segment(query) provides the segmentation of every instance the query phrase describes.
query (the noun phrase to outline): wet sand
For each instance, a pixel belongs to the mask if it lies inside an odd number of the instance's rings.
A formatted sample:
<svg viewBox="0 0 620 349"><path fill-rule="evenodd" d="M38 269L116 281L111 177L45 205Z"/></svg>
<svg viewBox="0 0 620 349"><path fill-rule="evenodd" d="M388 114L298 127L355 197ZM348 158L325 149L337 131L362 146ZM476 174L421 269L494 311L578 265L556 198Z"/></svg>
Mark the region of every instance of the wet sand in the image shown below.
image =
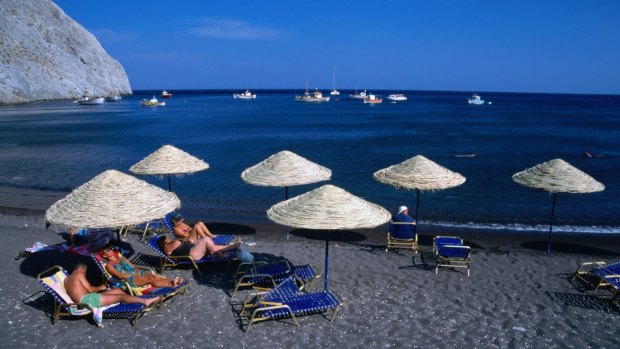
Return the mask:
<svg viewBox="0 0 620 349"><path fill-rule="evenodd" d="M103 328L98 328L86 319L64 319L54 326L51 322L50 313L52 302L36 279L37 274L50 266L58 264L71 271L76 261L90 262L88 258L54 251L36 253L15 262L14 256L37 240L50 245L63 242L64 230L44 229L41 213L27 210L1 209L0 231L5 247L0 262L1 291L0 304L1 342L8 347L64 347L90 345L148 347L298 348L311 346L320 348L387 347L462 348L616 348L620 346L617 329L620 307L609 301L607 291L595 295L584 285L570 283L572 274L581 262L595 260L611 261L620 259L620 240L618 236L557 235L553 253L546 254L546 234L534 233L509 234L485 231L435 231L429 226L421 237L421 250L418 254L408 251L384 252L385 234L383 227L370 231L330 232L329 288L344 297L344 304L333 324L323 315L300 317L301 329L297 330L291 320L257 323L249 334L244 332L248 322L238 316L240 301L250 291L243 291L234 298L230 297L230 272L226 273L224 264L202 267L202 275L188 269L166 270L165 275L183 277L190 281L189 291L170 300L161 308L147 313L133 329L127 320L105 319ZM323 274L325 250L325 232L293 230L289 241L285 240L283 227L267 224L210 223L209 227L217 233L238 233L244 241L256 244L246 248L262 261L282 256L295 264L312 264ZM431 234L461 234L472 248L471 278L462 270L444 269L436 275L431 250ZM156 264L154 253L134 235L129 235L122 247L131 252L131 258L141 264ZM88 276L94 284L101 279L94 265L89 264ZM316 289L324 287L322 278L313 284Z"/></svg>

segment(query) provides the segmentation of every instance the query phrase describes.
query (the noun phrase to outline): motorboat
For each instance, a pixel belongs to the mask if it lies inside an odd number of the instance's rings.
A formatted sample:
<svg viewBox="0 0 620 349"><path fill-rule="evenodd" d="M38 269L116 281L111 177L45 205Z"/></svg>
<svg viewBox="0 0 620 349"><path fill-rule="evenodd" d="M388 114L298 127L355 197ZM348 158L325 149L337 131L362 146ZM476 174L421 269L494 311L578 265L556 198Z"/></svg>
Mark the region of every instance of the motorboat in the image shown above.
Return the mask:
<svg viewBox="0 0 620 349"><path fill-rule="evenodd" d="M393 101L406 101L407 99L407 97L403 94L390 94L387 98L388 100Z"/></svg>
<svg viewBox="0 0 620 349"><path fill-rule="evenodd" d="M171 98L172 96L172 94L165 90L163 90L161 94L161 98Z"/></svg>
<svg viewBox="0 0 620 349"><path fill-rule="evenodd" d="M155 96L149 100L150 99L143 99L140 103L141 106L165 106L165 102L161 102L157 100Z"/></svg>
<svg viewBox="0 0 620 349"><path fill-rule="evenodd" d="M246 90L246 92L239 94L233 94L234 98L237 99L254 99L256 98L256 94L252 94L249 90Z"/></svg>
<svg viewBox="0 0 620 349"><path fill-rule="evenodd" d="M350 98L355 99L364 99L364 101L367 97L367 95L366 90L362 91L358 93L356 89L355 94L349 94Z"/></svg>
<svg viewBox="0 0 620 349"><path fill-rule="evenodd" d="M119 95L110 95L105 98L106 101L119 101L123 98Z"/></svg>
<svg viewBox="0 0 620 349"><path fill-rule="evenodd" d="M86 96L86 95L76 101L76 102L81 105L99 105L104 103L104 98L102 97L98 97Z"/></svg>
<svg viewBox="0 0 620 349"><path fill-rule="evenodd" d="M307 102L329 102L330 98L329 96L327 97L323 97L322 92L320 92L317 88L313 93L309 93L307 81L306 83L306 88L305 92L303 96L295 96L296 101Z"/></svg>
<svg viewBox="0 0 620 349"><path fill-rule="evenodd" d="M383 100L375 95L373 94L368 94L366 98L362 101L366 104L377 104L382 103Z"/></svg>
<svg viewBox="0 0 620 349"><path fill-rule="evenodd" d="M478 105L482 105L484 104L484 100L482 100L480 96L476 94L475 93L472 97L468 98L468 102L469 104Z"/></svg>
<svg viewBox="0 0 620 349"><path fill-rule="evenodd" d="M339 96L340 94L340 93L335 87L336 82L335 73L335 67L334 65L333 74L333 87L331 91L330 90L330 95L335 96Z"/></svg>

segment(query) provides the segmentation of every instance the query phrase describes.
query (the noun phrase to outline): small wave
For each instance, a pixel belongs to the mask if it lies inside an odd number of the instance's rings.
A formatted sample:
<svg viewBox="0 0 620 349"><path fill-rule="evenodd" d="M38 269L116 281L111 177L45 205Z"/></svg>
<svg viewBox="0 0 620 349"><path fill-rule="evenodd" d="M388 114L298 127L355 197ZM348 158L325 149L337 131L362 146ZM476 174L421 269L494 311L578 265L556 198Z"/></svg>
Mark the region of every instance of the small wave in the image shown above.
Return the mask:
<svg viewBox="0 0 620 349"><path fill-rule="evenodd" d="M543 232L549 232L549 225L539 224L535 225L516 223L512 224L490 223L478 223L470 222L466 223L450 222L437 222L419 221L421 223L433 226L437 226L457 228L479 229L498 230L504 230L528 232L536 231ZM553 230L554 233L582 234L586 233L595 234L620 234L620 227L608 226L588 226L566 225L554 225Z"/></svg>

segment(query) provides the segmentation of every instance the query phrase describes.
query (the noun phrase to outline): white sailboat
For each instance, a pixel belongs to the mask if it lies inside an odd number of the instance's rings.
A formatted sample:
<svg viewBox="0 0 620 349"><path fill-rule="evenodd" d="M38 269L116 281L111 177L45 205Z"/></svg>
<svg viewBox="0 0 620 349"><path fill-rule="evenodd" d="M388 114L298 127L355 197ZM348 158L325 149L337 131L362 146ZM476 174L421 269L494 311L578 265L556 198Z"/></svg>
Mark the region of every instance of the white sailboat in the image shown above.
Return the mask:
<svg viewBox="0 0 620 349"><path fill-rule="evenodd" d="M333 68L333 87L330 93L330 95L335 96L339 96L340 94L340 93L335 87L336 83L335 72L335 65Z"/></svg>
<svg viewBox="0 0 620 349"><path fill-rule="evenodd" d="M305 92L303 96L295 96L295 100L302 102L329 102L330 98L331 97L323 97L322 93L317 89L312 93L309 92L308 88L308 84L306 81L306 88Z"/></svg>

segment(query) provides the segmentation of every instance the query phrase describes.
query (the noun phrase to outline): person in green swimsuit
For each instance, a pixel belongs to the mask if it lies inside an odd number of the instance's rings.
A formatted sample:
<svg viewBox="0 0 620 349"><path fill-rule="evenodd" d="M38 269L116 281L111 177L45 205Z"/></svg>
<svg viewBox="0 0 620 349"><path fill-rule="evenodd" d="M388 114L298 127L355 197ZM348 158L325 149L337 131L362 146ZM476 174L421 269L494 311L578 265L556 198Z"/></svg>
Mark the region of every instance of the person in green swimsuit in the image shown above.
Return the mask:
<svg viewBox="0 0 620 349"><path fill-rule="evenodd" d="M127 280L131 288L149 285L159 288L164 287L175 287L182 283L183 279L177 277L172 280L167 277L155 274L142 273L133 266L134 265L111 245L109 244L102 248L101 254L102 258L105 262L105 269L109 274L118 279Z"/></svg>
<svg viewBox="0 0 620 349"><path fill-rule="evenodd" d="M107 289L105 285L94 286L90 284L86 277L86 264L78 263L72 273L65 278L64 285L68 294L75 303L85 303L95 307L105 306L120 302L127 303L136 303L143 304L148 307L159 301L162 297L146 298L141 298L128 295L120 288Z"/></svg>

